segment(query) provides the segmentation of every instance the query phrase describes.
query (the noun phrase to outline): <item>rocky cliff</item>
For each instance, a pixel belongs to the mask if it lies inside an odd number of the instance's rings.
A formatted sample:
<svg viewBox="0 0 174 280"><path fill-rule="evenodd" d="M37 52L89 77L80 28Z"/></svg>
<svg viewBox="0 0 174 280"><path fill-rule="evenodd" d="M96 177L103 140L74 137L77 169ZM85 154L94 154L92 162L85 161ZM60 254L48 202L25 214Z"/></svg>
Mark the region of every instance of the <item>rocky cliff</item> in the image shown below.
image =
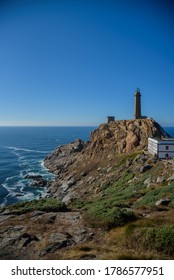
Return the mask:
<svg viewBox="0 0 174 280"><path fill-rule="evenodd" d="M166 133L153 119L144 119L140 120L127 120L112 122L108 124L103 124L97 129L91 133L91 138L89 142L84 142L80 140L59 147L45 159L45 166L56 175L52 182L48 182L48 191L47 198L8 207L0 209L0 259L136 259L172 259L174 255L174 228L173 224L174 210L174 160L157 160L147 153L147 140L148 136L166 137ZM37 180L41 181L40 176Z"/></svg>
<svg viewBox="0 0 174 280"><path fill-rule="evenodd" d="M168 136L161 126L153 120L149 118L148 119L114 121L107 124L102 124L95 130L91 132L90 138L90 142L83 142L81 139L67 145L63 145L59 147L51 154L46 158L44 164L49 170L57 175L54 182L48 187L48 192L55 197L61 198L64 202L68 203L74 199L80 198L84 199L86 195L91 197L95 196L97 192L100 192L100 186L110 181L114 180L111 173L107 170L111 169L118 160L119 155L129 153L138 150L147 150L148 137L154 136L159 138Z"/></svg>
<svg viewBox="0 0 174 280"><path fill-rule="evenodd" d="M161 138L167 136L167 134L160 125L150 118L145 119L114 121L107 124L103 124L97 129L91 133L91 152L95 154L99 151L103 151L107 153L109 151L113 151L115 154L129 152L133 149L138 147L141 149L147 149L147 145L148 137L152 136Z"/></svg>

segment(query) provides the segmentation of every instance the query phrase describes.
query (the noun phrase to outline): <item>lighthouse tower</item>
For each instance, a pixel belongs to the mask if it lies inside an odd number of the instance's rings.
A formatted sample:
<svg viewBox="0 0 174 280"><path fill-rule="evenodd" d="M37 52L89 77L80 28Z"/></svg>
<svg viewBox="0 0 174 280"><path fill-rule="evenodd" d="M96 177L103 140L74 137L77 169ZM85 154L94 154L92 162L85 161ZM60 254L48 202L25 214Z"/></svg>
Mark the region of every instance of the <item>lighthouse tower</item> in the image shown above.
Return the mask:
<svg viewBox="0 0 174 280"><path fill-rule="evenodd" d="M134 119L140 119L142 118L141 113L141 96L139 88L137 88L136 92L135 90L134 99Z"/></svg>

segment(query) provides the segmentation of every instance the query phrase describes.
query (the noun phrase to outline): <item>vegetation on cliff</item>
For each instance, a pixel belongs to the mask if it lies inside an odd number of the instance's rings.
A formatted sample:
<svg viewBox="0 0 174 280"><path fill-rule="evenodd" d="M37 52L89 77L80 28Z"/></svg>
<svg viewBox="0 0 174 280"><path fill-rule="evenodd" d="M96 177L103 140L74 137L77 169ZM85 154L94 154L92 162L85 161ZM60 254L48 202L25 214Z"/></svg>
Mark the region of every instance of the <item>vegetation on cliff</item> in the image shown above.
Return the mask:
<svg viewBox="0 0 174 280"><path fill-rule="evenodd" d="M174 160L156 160L147 153L147 136L165 137L166 133L158 124L151 119L120 121L102 125L91 134L91 142L85 142L78 140L72 143L58 147L54 152L45 159L45 165L56 175L55 180L48 184L48 198L38 200L15 205L1 210L0 217L1 258L36 259L169 259L174 257L174 229L173 225L174 203Z"/></svg>
<svg viewBox="0 0 174 280"><path fill-rule="evenodd" d="M20 202L13 205L7 206L6 209L11 210L9 211L13 214L23 214L29 212L35 211L54 212L60 212L67 211L67 206L61 201L54 198L42 198L42 199L24 202Z"/></svg>

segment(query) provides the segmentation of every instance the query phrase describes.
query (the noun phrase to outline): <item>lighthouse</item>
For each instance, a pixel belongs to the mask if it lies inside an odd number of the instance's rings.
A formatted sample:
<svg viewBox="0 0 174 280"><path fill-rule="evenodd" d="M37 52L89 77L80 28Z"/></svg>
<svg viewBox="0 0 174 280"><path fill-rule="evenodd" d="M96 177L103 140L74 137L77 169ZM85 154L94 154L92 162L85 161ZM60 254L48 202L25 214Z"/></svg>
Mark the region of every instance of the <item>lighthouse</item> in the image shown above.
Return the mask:
<svg viewBox="0 0 174 280"><path fill-rule="evenodd" d="M139 88L137 88L134 95L134 119L140 119L142 118L141 113L141 96Z"/></svg>

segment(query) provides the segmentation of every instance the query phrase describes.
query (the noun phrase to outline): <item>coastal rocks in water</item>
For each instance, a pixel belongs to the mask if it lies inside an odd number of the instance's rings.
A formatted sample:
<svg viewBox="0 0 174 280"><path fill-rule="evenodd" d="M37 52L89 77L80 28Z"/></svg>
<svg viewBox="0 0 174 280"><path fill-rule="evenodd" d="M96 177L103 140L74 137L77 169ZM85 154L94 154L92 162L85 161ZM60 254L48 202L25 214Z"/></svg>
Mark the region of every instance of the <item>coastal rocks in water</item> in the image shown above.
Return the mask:
<svg viewBox="0 0 174 280"><path fill-rule="evenodd" d="M27 175L26 174L25 179L29 179L33 180L32 187L43 187L47 186L48 182L48 181L44 179L41 175Z"/></svg>

